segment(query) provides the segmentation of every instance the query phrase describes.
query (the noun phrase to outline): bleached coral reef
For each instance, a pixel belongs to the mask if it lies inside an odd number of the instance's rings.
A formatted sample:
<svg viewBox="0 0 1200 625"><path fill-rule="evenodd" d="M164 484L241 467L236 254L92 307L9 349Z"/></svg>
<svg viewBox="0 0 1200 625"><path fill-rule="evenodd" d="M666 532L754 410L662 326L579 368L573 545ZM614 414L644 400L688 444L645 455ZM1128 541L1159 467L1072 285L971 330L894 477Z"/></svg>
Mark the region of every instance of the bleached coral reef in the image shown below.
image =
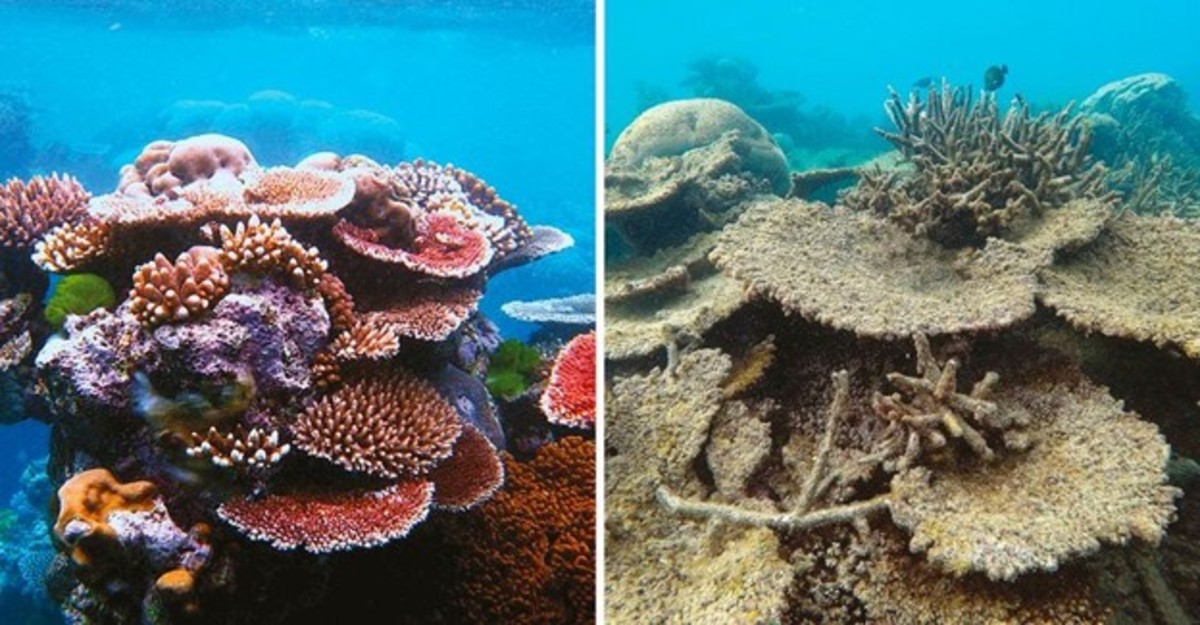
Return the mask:
<svg viewBox="0 0 1200 625"><path fill-rule="evenodd" d="M1185 598L1196 585L1197 493L1168 468L1200 452L1197 374L1188 268L1197 260L1191 222L1130 214L1101 162L1090 155L1088 122L1066 111L1035 116L1022 101L1004 109L988 95L978 101L944 83L906 101L894 93L886 105L896 128L883 132L907 163L904 167L861 171L861 181L833 206L748 189L722 209L723 220L693 227L658 246L641 242L606 279L606 300L618 316L609 326L607 460L608 621L705 622L722 617L756 623L1187 622L1200 617ZM731 285L731 299L705 287L716 279Z"/></svg>

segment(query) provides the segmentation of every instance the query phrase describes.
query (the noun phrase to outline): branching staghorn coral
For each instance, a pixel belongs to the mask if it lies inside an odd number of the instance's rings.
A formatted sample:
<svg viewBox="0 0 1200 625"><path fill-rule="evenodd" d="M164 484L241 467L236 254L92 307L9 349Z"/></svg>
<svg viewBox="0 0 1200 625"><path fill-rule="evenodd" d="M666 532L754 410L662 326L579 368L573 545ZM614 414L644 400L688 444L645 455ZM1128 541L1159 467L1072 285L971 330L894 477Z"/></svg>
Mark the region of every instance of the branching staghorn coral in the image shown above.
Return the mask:
<svg viewBox="0 0 1200 625"><path fill-rule="evenodd" d="M900 150L917 168L914 175L865 171L859 187L844 195L842 201L851 207L885 215L909 231L950 247L981 246L989 236L1001 236L1022 219L1035 218L1076 198L1095 198L1111 205L1117 197L1105 190L1105 167L1087 162L1090 134L1081 116L1070 117L1070 106L1055 115L1047 113L1031 118L1028 104L1018 98L1002 116L993 95L985 94L975 102L969 90L957 89L944 82L939 86L931 86L924 101L914 91L906 103L894 89L884 105L896 131L877 131Z"/></svg>

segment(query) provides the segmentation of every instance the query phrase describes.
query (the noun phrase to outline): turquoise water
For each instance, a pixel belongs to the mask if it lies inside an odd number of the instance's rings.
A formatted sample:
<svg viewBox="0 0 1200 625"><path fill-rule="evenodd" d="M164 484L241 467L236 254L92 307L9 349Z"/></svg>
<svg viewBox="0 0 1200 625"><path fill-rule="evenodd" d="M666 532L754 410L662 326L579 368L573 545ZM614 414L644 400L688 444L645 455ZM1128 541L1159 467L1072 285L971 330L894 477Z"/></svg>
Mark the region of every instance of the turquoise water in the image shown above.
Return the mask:
<svg viewBox="0 0 1200 625"><path fill-rule="evenodd" d="M733 58L748 61L758 68L758 81L765 89L797 91L803 98L801 111L827 107L850 122L857 118L869 125L883 123L882 102L889 84L903 91L921 77L948 78L952 83L981 85L984 68L1003 63L1011 69L1000 95L1006 98L1018 93L1035 103L1058 104L1081 100L1105 83L1143 72L1162 72L1174 76L1189 92L1193 110L1200 109L1200 4L1186 0L1151 0L1134 5L1124 2L1050 2L1027 0L988 3L935 1L906 5L882 2L733 2L701 1L611 2L606 8L606 142L608 146L640 110L639 93L676 98L693 94L684 82L690 64L702 58Z"/></svg>
<svg viewBox="0 0 1200 625"><path fill-rule="evenodd" d="M313 151L361 152L385 163L422 158L456 165L478 174L518 208L529 223L553 225L575 238L574 248L492 279L481 307L506 337L527 338L537 327L505 318L499 305L514 299L531 300L593 291L595 267L593 222L594 16L592 2L367 2L355 1L219 2L203 0L184 3L72 1L0 2L0 132L17 124L25 143L11 143L0 157L0 179L59 171L76 175L95 196L115 189L118 170L151 141L216 131L242 138L262 165L292 164ZM20 487L19 477L30 460L46 454L47 429L29 421L0 429L0 509ZM33 622L51 612L29 604L11 605L17 580L0 576L0 621L16 623L22 614Z"/></svg>

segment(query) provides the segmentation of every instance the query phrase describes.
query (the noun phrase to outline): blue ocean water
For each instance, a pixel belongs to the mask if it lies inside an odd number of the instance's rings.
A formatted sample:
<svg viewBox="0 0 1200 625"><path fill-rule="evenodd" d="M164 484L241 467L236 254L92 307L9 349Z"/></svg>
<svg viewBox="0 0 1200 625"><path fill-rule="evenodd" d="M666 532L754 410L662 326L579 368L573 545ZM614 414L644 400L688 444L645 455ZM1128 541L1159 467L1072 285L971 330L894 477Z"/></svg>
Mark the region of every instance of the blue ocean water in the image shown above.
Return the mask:
<svg viewBox="0 0 1200 625"><path fill-rule="evenodd" d="M131 161L148 141L214 131L241 137L263 165L287 164L318 150L365 154L389 164L418 157L464 167L485 179L531 223L552 225L574 236L575 248L499 276L491 282L481 308L507 336L526 338L536 328L505 318L499 305L514 299L529 300L591 292L594 284L593 181L594 58L593 9L590 0L484 2L342 1L186 2L68 0L18 2L0 1L0 132L16 129L23 139L0 147L0 179L56 171L73 173L97 196L115 189L118 167ZM19 486L19 476L29 460L45 454L47 430L35 422L0 428L0 509Z"/></svg>
<svg viewBox="0 0 1200 625"><path fill-rule="evenodd" d="M802 110L825 107L843 118L878 125L884 121L882 105L889 84L903 91L922 77L947 78L954 84L980 87L985 67L1005 63L1010 70L1001 98L1019 93L1033 103L1062 105L1085 98L1104 83L1144 72L1162 72L1175 77L1189 93L1193 110L1200 110L1200 39L1195 32L1200 20L1200 4L1187 0L1148 0L1135 5L1110 0L1089 2L1018 0L988 3L941 0L902 5L874 2L670 0L655 2L612 1L606 7L606 142L608 146L646 103L668 98L690 97L692 91L683 83L693 62L707 58L743 59L757 68L758 83L768 90L795 91L803 98Z"/></svg>

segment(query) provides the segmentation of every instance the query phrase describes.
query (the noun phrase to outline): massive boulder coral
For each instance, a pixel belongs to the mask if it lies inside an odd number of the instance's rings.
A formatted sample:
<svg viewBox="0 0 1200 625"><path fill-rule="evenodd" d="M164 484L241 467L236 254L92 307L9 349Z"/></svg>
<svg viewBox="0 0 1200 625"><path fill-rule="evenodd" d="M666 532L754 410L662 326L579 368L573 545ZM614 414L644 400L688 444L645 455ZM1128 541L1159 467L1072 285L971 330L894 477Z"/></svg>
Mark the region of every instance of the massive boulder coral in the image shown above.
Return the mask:
<svg viewBox="0 0 1200 625"><path fill-rule="evenodd" d="M662 246L676 244L692 234L735 219L737 201L745 195L762 192L785 195L791 186L785 157L766 130L731 103L714 99L695 99L664 103L641 114L618 138L606 162L605 218L629 244L642 253L651 253Z"/></svg>

